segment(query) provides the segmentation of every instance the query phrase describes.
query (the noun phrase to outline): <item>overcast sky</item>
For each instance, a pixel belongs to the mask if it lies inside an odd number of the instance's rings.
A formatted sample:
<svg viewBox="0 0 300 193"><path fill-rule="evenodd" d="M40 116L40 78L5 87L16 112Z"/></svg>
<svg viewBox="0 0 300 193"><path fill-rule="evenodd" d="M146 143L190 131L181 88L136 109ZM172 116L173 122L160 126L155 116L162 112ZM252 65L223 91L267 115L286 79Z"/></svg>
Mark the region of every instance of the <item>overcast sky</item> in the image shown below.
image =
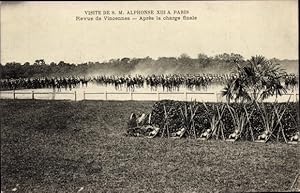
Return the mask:
<svg viewBox="0 0 300 193"><path fill-rule="evenodd" d="M162 56L178 56L184 52L194 58L199 53L204 53L210 56L226 52L240 53L246 58L258 54L264 55L268 58L276 57L282 59L298 59L298 0L286 0L282 1L229 1L225 2L219 1L208 2L204 1L180 2L67 2L44 2L9 3L1 6L1 63L14 61L23 63L27 61L32 62L36 59L43 59L47 62L57 62L61 61L78 63L89 61L104 61L112 58L133 57L144 57L148 56L155 58ZM103 21L83 22L75 21L75 16L84 16L84 10L152 10L160 9L171 10L177 9L189 10L190 14L198 17L196 21L113 21Z"/></svg>

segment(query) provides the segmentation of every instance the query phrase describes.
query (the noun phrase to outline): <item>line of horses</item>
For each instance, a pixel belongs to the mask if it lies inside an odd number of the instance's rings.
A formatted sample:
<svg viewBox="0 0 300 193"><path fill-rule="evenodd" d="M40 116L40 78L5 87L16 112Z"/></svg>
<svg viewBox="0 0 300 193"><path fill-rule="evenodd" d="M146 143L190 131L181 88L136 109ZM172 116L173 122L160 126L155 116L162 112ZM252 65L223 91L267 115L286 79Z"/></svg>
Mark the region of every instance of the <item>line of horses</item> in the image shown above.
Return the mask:
<svg viewBox="0 0 300 193"><path fill-rule="evenodd" d="M85 78L68 77L54 78L50 78L47 77L43 78L30 78L24 79L26 78L12 79L1 79L0 82L0 86L1 90L10 90L27 89L31 89L50 88L55 89L60 92L63 87L66 91L68 89L72 90L73 88L77 88L81 86L85 86L87 87L90 80Z"/></svg>
<svg viewBox="0 0 300 193"><path fill-rule="evenodd" d="M172 74L168 75L149 75L145 76L139 75L133 76L127 75L129 76L105 76L105 75L94 77L93 80L98 84L103 86L113 85L117 91L118 90L126 87L126 91L134 91L135 88L148 87L152 91L156 91L160 87L165 91L170 92L175 91L179 91L180 87L184 87L191 90L196 89L196 90L207 89L208 86L214 84L224 84L228 80L235 77L235 75L222 74Z"/></svg>
<svg viewBox="0 0 300 193"><path fill-rule="evenodd" d="M209 86L218 85L225 85L228 81L236 78L237 74L170 74L166 75L134 75L136 76L128 75L102 75L90 77L50 77L30 78L8 79L0 79L0 89L3 90L31 89L48 88L56 89L57 91L61 91L61 89L70 90L81 87L87 87L89 83L101 86L113 86L117 90L125 89L132 92L137 88L150 88L151 91L156 91L160 86L164 92L165 91L169 92L176 91L183 87L189 90L207 90ZM294 89L297 84L298 86L298 77L294 74L287 74L284 78L284 84L287 89Z"/></svg>

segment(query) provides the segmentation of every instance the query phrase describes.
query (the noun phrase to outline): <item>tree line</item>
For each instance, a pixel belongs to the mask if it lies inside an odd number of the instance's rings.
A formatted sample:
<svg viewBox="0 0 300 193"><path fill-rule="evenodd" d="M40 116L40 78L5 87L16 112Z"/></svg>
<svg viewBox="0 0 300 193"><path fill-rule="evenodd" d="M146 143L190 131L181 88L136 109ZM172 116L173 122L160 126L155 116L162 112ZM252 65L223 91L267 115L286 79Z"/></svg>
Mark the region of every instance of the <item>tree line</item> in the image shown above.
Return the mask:
<svg viewBox="0 0 300 193"><path fill-rule="evenodd" d="M196 73L228 73L234 69L235 65L245 63L245 59L242 55L233 53L229 54L225 53L213 56L207 56L206 54L200 53L197 58L192 58L186 54L183 54L178 57L161 57L154 59L150 57L138 58L130 58L126 57L117 59L110 59L109 61L99 62L88 62L77 64L61 61L57 63L53 62L48 63L43 59L36 59L33 63L27 62L23 64L16 62L9 62L5 64L0 64L0 73L1 79L16 78L46 77L75 76L84 76L102 74L164 74L171 73L175 74Z"/></svg>

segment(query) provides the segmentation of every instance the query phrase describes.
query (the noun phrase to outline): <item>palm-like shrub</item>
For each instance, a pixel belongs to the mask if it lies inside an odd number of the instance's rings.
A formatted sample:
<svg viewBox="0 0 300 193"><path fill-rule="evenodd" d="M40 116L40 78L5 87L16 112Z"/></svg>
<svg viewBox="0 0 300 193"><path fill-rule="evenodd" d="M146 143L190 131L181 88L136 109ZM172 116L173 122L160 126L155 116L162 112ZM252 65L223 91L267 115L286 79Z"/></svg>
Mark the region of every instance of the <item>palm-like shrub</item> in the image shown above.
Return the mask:
<svg viewBox="0 0 300 193"><path fill-rule="evenodd" d="M286 93L286 90L282 84L283 78L285 77L286 73L280 68L278 64L273 63L262 56L254 56L256 57L251 57L251 59L247 61L246 65L241 65L237 64L235 71L233 73L237 74L236 78L229 80L226 85L222 93L222 95L226 97L227 101L235 100L235 102L257 101L261 101L271 96L276 96Z"/></svg>

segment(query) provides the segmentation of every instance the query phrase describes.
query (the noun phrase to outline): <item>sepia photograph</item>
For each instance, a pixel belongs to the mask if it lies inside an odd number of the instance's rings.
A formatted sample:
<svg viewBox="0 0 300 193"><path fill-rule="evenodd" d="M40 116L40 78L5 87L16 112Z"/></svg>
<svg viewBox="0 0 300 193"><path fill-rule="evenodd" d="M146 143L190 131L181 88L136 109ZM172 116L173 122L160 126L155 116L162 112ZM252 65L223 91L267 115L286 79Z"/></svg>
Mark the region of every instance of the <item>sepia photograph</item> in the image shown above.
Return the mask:
<svg viewBox="0 0 300 193"><path fill-rule="evenodd" d="M300 192L299 39L298 0L213 0L199 1L29 1L0 1L0 119L1 141L1 193L100 193L105 192L136 193L260 192Z"/></svg>

